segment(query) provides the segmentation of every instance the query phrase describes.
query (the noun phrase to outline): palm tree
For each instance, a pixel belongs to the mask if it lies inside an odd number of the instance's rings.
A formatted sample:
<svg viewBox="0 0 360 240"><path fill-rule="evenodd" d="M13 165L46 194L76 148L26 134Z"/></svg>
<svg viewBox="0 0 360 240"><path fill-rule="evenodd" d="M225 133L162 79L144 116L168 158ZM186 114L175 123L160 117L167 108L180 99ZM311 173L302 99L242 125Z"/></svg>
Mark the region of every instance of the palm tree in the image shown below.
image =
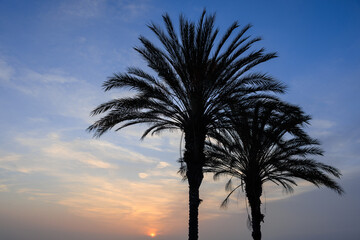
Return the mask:
<svg viewBox="0 0 360 240"><path fill-rule="evenodd" d="M318 146L318 141L308 136L303 129L304 125L308 124L310 117L306 115L297 107L279 102L259 102L251 108L243 109L233 109L233 116L230 121L232 128L212 136L218 141L207 144L207 164L203 171L214 172L215 179L222 175L232 176L225 186L229 193L222 204L223 207L227 205L230 196L239 188L245 191L251 210L251 216L252 236L254 240L261 240L260 226L265 217L261 212L261 198L264 182L272 182L283 187L288 191L292 191L297 179L302 179L314 184L318 187L322 185L342 194L343 190L329 175L339 178L341 174L337 169L319 162L308 157L324 154ZM240 184L235 187L232 186L232 178L240 179Z"/></svg>
<svg viewBox="0 0 360 240"><path fill-rule="evenodd" d="M152 23L149 27L161 43L161 48L156 46L145 37L140 36L141 47L134 48L143 57L149 68L158 75L154 76L138 68L129 68L126 73L115 74L103 83L103 87L106 92L114 88L129 89L135 91L134 96L115 99L100 105L92 111L92 115L107 113L88 128L97 138L114 127L118 130L131 125L145 123L150 127L142 134L142 139L149 134L159 133L164 130L178 129L183 132L185 143L183 159L187 167L186 174L189 186L189 240L198 239L198 208L200 203L199 188L203 179L203 167L205 162L204 147L206 136L213 130L218 128L219 124L226 115L227 105L232 102L246 103L252 99L262 97L266 92L277 93L283 93L284 86L269 76L258 72L248 72L254 67L275 57L276 53L266 53L263 48L252 51L248 50L261 38L251 38L245 35L251 26L248 25L239 30L238 22L233 23L221 38L217 39L218 29L214 29L215 15L207 15L205 9L198 22L194 23L180 16L179 21L179 33L178 35L168 14L162 15L166 30Z"/></svg>

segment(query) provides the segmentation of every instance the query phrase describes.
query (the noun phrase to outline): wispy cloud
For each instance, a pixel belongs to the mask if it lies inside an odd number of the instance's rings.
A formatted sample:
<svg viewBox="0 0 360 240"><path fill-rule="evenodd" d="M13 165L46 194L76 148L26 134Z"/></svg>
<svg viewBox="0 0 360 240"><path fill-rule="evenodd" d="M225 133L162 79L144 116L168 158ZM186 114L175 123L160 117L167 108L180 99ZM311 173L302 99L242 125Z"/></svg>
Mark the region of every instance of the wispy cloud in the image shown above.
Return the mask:
<svg viewBox="0 0 360 240"><path fill-rule="evenodd" d="M324 119L314 119L309 123L311 124L310 128L311 132L312 135L316 137L323 137L331 135L333 132L335 126L336 128L336 123L333 121L328 120Z"/></svg>
<svg viewBox="0 0 360 240"><path fill-rule="evenodd" d="M130 141L136 141L137 144L142 147L145 148L156 151L163 152L176 153L173 155L179 158L180 154L181 150L180 148L181 136L182 138L180 130L174 131L164 131L159 134L151 135L150 133L146 138L139 142L139 140L143 133L147 128L149 126L143 125L133 126L128 128L122 129L119 133L123 134L125 138L126 138Z"/></svg>
<svg viewBox="0 0 360 240"><path fill-rule="evenodd" d="M3 79L2 83L4 87L16 90L28 97L30 97L40 102L43 106L45 108L49 110L48 114L55 114L61 116L79 119L85 122L89 123L90 121L89 113L94 106L103 99L100 91L85 81L76 78L60 70L50 70L43 72L35 71L35 70L10 66L10 65L3 60L0 63L0 69L3 75L0 75ZM44 119L44 116L28 116L33 119Z"/></svg>
<svg viewBox="0 0 360 240"><path fill-rule="evenodd" d="M128 20L131 19L136 18L142 15L144 12L149 11L150 7L147 0L138 0L134 1L120 1L119 3L120 7L123 11L125 13ZM124 20L127 18L123 18Z"/></svg>
<svg viewBox="0 0 360 240"><path fill-rule="evenodd" d="M104 16L105 15L109 16L119 17L125 22L142 16L143 13L149 10L150 6L148 3L148 0L131 0L133 1L125 0L118 1L100 0L77 0L73 1L64 1L60 4L59 9L60 14L78 18L86 19L90 19Z"/></svg>
<svg viewBox="0 0 360 240"><path fill-rule="evenodd" d="M0 192L4 192L8 191L8 189L7 185L4 184L0 184Z"/></svg>
<svg viewBox="0 0 360 240"><path fill-rule="evenodd" d="M40 158L42 157L49 160L54 159L63 163L80 162L92 167L103 168L109 168L116 169L117 167L113 164L108 163L100 159L107 159L113 162L154 163L159 161L151 157L147 157L143 155L120 146L117 146L104 140L86 139L76 139L69 141L64 141L58 133L50 133L43 137L25 136L16 138L16 142L29 149L37 149L37 151L32 150L32 152ZM19 159L19 155L11 155L6 158L14 158Z"/></svg>
<svg viewBox="0 0 360 240"><path fill-rule="evenodd" d="M105 4L106 0L77 0L75 1L65 1L60 5L60 9L61 13L66 14L72 16L84 18L92 18L101 15L105 8Z"/></svg>
<svg viewBox="0 0 360 240"><path fill-rule="evenodd" d="M22 174L21 176L10 180L12 186L11 191L17 193L22 198L50 203L55 203L65 206L74 214L99 220L109 225L116 225L116 222L127 222L130 228L132 224L140 223L139 233L144 234L149 228L156 229L164 229L165 219L173 219L176 215L183 214L185 219L187 214L183 212L183 208L178 206L179 197L183 196L185 200L181 202L186 205L186 185L180 183L180 177L176 175L176 168L172 168L173 174L166 173L158 174L158 178L145 181L139 178L131 180L125 176L129 168L129 163L151 169L163 171L172 165L155 158L151 158L105 141L89 139L85 140L65 140L57 133L51 133L43 137L25 136L18 136L16 140L17 144L22 147L22 154L13 154L5 151L1 151L0 168L8 176ZM0 191L9 191L6 183L0 183ZM173 228L177 225L179 221L175 221ZM119 167L125 163L126 168ZM95 167L97 171L90 171ZM34 179L43 179L40 182Z"/></svg>
<svg viewBox="0 0 360 240"><path fill-rule="evenodd" d="M160 161L162 162L159 162L157 166L156 167L156 168L161 169L165 168L170 166L170 164L166 162Z"/></svg>
<svg viewBox="0 0 360 240"><path fill-rule="evenodd" d="M2 82L6 82L10 81L11 78L14 72L14 69L4 60L0 58L0 83Z"/></svg>
<svg viewBox="0 0 360 240"><path fill-rule="evenodd" d="M328 129L333 127L337 124L334 122L329 120L319 119L315 119L311 120L311 126L315 128Z"/></svg>
<svg viewBox="0 0 360 240"><path fill-rule="evenodd" d="M56 73L57 72L51 73L41 73L31 70L26 70L24 74L24 78L25 77L27 81L38 82L43 84L58 83L60 84L69 83L79 82L79 80L74 77L70 76L66 76L64 73L60 72Z"/></svg>
<svg viewBox="0 0 360 240"><path fill-rule="evenodd" d="M158 162L156 166L144 172L138 173L138 176L143 179L148 178L154 177L169 178L177 178L180 176L177 174L178 168L176 167L174 167L170 164L166 162L160 161L162 162Z"/></svg>
<svg viewBox="0 0 360 240"><path fill-rule="evenodd" d="M136 224L138 234L146 234L150 229L159 233L168 233L176 231L180 228L186 229L187 205L188 192L187 184L182 182L180 177L177 173L177 166L155 158L150 158L122 147L117 146L104 140L82 139L66 140L58 133L51 133L42 137L26 136L17 136L16 141L17 145L22 147L23 154L14 154L3 152L0 161L0 168L9 176L21 174L21 177L11 179L12 188L7 188L5 182L0 189L18 193L19 197L27 200L58 204L64 206L73 214L99 221L115 229L118 221L130 229ZM204 182L205 189L203 197L205 201L201 206L205 212L201 215L201 219L213 219L221 215L230 213L219 209L219 205L224 195L222 182L215 184L211 183L211 187L206 187L210 178ZM135 164L135 168L144 170L139 177L126 177L127 172L131 169L131 164ZM42 179L42 181L37 181L33 179ZM43 184L44 180L47 184Z"/></svg>
<svg viewBox="0 0 360 240"><path fill-rule="evenodd" d="M2 151L0 153L0 162L4 163L5 162L11 162L19 160L21 157L21 155L19 154L14 154L4 155L5 153L6 152Z"/></svg>
<svg viewBox="0 0 360 240"><path fill-rule="evenodd" d="M159 181L153 182L142 182L130 181L123 179L115 179L111 180L103 177L86 177L86 184L63 199L59 200L59 204L65 205L73 211L80 215L92 218L100 218L107 222L113 223L122 220L122 224L126 222L131 225L137 222L139 227L139 231L145 231L146 227L151 227L159 229L164 229L164 219L173 218L175 212L179 214L181 207L176 207L179 203L179 199L186 198L185 185L179 185L177 181L169 181L163 182Z"/></svg>

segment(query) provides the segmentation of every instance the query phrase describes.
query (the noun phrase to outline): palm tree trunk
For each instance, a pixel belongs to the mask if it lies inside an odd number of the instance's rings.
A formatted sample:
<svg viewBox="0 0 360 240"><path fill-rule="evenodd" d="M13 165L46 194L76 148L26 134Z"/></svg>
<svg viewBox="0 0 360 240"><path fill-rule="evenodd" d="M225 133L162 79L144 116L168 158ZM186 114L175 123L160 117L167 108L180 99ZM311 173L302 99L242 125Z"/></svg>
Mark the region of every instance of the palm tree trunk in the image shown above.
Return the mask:
<svg viewBox="0 0 360 240"><path fill-rule="evenodd" d="M252 223L252 236L254 240L261 240L261 223L263 220L264 216L261 212L260 207L261 202L259 197L258 199L252 200L252 204L250 203L251 207ZM248 201L250 202L250 200Z"/></svg>
<svg viewBox="0 0 360 240"><path fill-rule="evenodd" d="M199 230L199 222L198 218L199 212L199 207L201 200L199 196L199 189L201 184L204 177L203 171L203 167L205 162L205 157L204 152L206 129L202 125L198 125L199 120L194 120L189 128L185 129L185 145L184 160L186 164L186 175L188 180L189 186L189 240L198 240ZM195 117L194 119L199 119L199 117ZM194 110L196 114L197 111Z"/></svg>
<svg viewBox="0 0 360 240"><path fill-rule="evenodd" d="M261 202L260 198L262 194L262 188L260 183L260 185L256 184L250 184L246 186L246 192L249 203L251 210L251 218L252 232L252 236L254 240L261 240L261 224L264 220L264 216L261 212Z"/></svg>
<svg viewBox="0 0 360 240"><path fill-rule="evenodd" d="M188 239L191 240L197 240L198 238L198 212L199 206L201 201L199 197L199 190L203 177L202 168L201 166L199 167L195 167L195 169L192 169L187 171L187 175L189 186L189 228Z"/></svg>
<svg viewBox="0 0 360 240"><path fill-rule="evenodd" d="M205 160L204 150L205 140L205 131L198 127L193 127L194 131L186 132L185 130L185 145L184 160L187 166L187 171L186 173L188 181L189 187L189 227L188 240L198 240L198 211L201 200L199 197L199 189L203 179L203 167Z"/></svg>

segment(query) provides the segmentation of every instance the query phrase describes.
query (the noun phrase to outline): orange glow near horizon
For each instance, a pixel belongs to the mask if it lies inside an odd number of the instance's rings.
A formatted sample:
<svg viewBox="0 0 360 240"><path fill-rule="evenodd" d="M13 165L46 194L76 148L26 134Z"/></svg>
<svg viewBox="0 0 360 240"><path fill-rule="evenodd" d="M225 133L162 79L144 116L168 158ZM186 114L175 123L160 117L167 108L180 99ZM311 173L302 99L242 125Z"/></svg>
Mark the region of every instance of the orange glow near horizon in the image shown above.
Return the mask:
<svg viewBox="0 0 360 240"><path fill-rule="evenodd" d="M149 234L152 238L156 236L156 233L153 232Z"/></svg>

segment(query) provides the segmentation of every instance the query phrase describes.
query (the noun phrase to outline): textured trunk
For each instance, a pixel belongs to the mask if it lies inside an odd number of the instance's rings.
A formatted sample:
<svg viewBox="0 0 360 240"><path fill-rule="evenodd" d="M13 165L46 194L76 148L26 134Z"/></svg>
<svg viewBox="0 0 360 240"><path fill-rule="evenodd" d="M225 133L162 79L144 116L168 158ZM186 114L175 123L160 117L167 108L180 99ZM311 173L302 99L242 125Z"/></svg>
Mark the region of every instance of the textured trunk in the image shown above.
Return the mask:
<svg viewBox="0 0 360 240"><path fill-rule="evenodd" d="M255 197L251 201L249 197L249 201L251 209L251 215L252 223L251 221L252 227L252 236L254 240L261 240L261 223L263 220L264 216L261 212L260 206L261 204L260 197Z"/></svg>
<svg viewBox="0 0 360 240"><path fill-rule="evenodd" d="M264 216L261 212L261 202L260 198L262 194L262 187L260 182L259 181L255 181L255 183L249 184L247 184L246 188L246 192L249 203L251 210L251 218L252 232L252 236L254 240L261 240L261 224L264 220Z"/></svg>
<svg viewBox="0 0 360 240"><path fill-rule="evenodd" d="M205 131L199 127L195 126L191 127L189 132L185 131L185 147L184 160L187 166L187 176L189 187L189 235L188 233L189 240L198 240L198 211L201 200L199 197L199 189L203 179L203 167L205 160L204 153L205 135Z"/></svg>
<svg viewBox="0 0 360 240"><path fill-rule="evenodd" d="M191 170L188 170L187 174L189 186L189 228L188 239L191 240L197 240L198 238L198 212L199 206L201 201L199 197L199 189L203 178L202 167L200 166L201 167L196 166L196 167L193 166Z"/></svg>

